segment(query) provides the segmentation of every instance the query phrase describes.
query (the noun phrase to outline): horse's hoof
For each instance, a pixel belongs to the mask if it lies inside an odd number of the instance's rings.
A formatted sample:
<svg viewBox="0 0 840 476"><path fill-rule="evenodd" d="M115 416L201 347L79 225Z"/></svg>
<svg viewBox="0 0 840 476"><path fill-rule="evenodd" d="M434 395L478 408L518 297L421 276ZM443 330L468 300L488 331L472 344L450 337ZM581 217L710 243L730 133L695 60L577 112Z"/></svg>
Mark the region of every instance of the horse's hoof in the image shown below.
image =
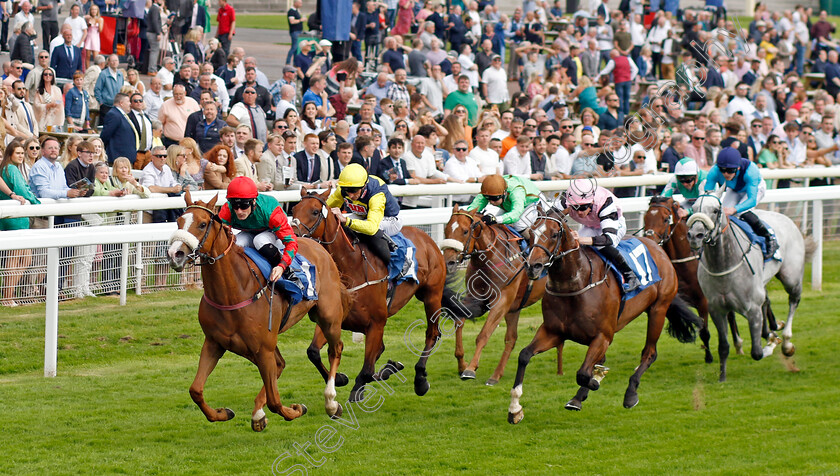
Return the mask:
<svg viewBox="0 0 840 476"><path fill-rule="evenodd" d="M494 386L500 382L498 380L493 378L489 378L485 383L486 386Z"/></svg>
<svg viewBox="0 0 840 476"><path fill-rule="evenodd" d="M338 406L337 410L334 414L329 417L332 419L339 419L343 414L343 409L341 405L339 403Z"/></svg>
<svg viewBox="0 0 840 476"><path fill-rule="evenodd" d="M474 371L470 370L464 370L461 374L460 376L461 380L471 380L476 378L476 375Z"/></svg>
<svg viewBox="0 0 840 476"><path fill-rule="evenodd" d="M266 428L267 424L267 420L266 416L264 416L258 420L251 420L251 426L253 431L256 432L261 432Z"/></svg>
<svg viewBox="0 0 840 476"><path fill-rule="evenodd" d="M639 400L638 396L637 394L629 395L630 394L626 395L625 396L623 404L626 409L630 409L634 407L638 404Z"/></svg>
<svg viewBox="0 0 840 476"><path fill-rule="evenodd" d="M229 408L225 408L220 411L224 411L226 415L226 417L223 421L227 421L232 420L235 416L235 415L234 411Z"/></svg>
<svg viewBox="0 0 840 476"><path fill-rule="evenodd" d="M524 416L524 410L520 409L519 411L515 413L510 413L509 411L508 418L508 422L511 424L517 424L523 420Z"/></svg>
<svg viewBox="0 0 840 476"><path fill-rule="evenodd" d="M707 350L705 357L705 363L709 364L713 363L713 356Z"/></svg>
<svg viewBox="0 0 840 476"><path fill-rule="evenodd" d="M790 343L787 344L789 345L783 345L782 348L782 352L784 356L788 357L792 357L795 353L796 349L794 344Z"/></svg>
<svg viewBox="0 0 840 476"><path fill-rule="evenodd" d="M305 404L300 404L301 415L299 416L305 416L308 411L308 409Z"/></svg>
<svg viewBox="0 0 840 476"><path fill-rule="evenodd" d="M427 379L424 379L420 381L415 380L414 386L416 395L420 396L424 396L428 392L430 388L430 384Z"/></svg>
<svg viewBox="0 0 840 476"><path fill-rule="evenodd" d="M579 401L575 399L572 399L566 404L564 408L567 410L574 411L581 411L582 407L582 402Z"/></svg>
<svg viewBox="0 0 840 476"><path fill-rule="evenodd" d="M351 402L355 403L364 400L364 389L363 387L359 389L351 391L348 401Z"/></svg>
<svg viewBox="0 0 840 476"><path fill-rule="evenodd" d="M334 382L336 387L341 387L345 386L349 383L349 379L347 375L342 373L337 373Z"/></svg>

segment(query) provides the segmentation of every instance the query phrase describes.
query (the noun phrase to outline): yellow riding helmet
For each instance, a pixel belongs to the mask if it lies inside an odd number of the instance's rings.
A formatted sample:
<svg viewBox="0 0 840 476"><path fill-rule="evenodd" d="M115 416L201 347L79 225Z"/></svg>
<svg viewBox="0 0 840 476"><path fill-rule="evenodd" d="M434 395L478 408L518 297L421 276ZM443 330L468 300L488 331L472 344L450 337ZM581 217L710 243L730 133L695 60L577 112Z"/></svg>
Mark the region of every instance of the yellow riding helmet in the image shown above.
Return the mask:
<svg viewBox="0 0 840 476"><path fill-rule="evenodd" d="M338 186L343 188L347 187L352 188L362 188L367 182L368 178L368 174L365 168L359 164L348 164L342 171L339 177Z"/></svg>
<svg viewBox="0 0 840 476"><path fill-rule="evenodd" d="M507 188L507 184L503 176L498 174L486 176L481 185L481 194L488 196L500 196L505 194Z"/></svg>

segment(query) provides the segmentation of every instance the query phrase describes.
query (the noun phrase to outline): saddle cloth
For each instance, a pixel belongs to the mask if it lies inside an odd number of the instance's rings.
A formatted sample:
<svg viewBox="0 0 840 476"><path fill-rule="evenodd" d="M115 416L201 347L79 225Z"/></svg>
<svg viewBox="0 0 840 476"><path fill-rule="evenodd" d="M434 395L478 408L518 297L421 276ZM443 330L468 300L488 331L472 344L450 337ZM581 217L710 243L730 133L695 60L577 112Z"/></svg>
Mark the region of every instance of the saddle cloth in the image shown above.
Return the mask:
<svg viewBox="0 0 840 476"><path fill-rule="evenodd" d="M775 258L772 256L767 256L767 250L765 238L755 233L750 225L743 220L734 216L729 216L730 222L736 225L748 236L750 243L758 245L761 250L764 257L764 261L767 262ZM762 223L768 230L771 234L776 235L773 230L766 222L762 221Z"/></svg>
<svg viewBox="0 0 840 476"><path fill-rule="evenodd" d="M397 249L391 252L391 257L389 265L389 280L399 284L408 280L412 280L416 283L419 282L417 276L418 266L416 256L416 246L407 238L401 233L389 237L397 244Z"/></svg>
<svg viewBox="0 0 840 476"><path fill-rule="evenodd" d="M629 299L635 296L648 287L661 280L661 278L658 273L658 269L647 249L641 241L635 238L631 238L620 241L619 245L616 247L632 270L637 276L641 284L637 289L623 295L622 299ZM593 248L598 254L612 270L623 287L623 278L620 272L614 264L608 260L600 253L598 249Z"/></svg>
<svg viewBox="0 0 840 476"><path fill-rule="evenodd" d="M318 300L316 288L316 267L304 257L300 253L296 253L288 270L284 273L282 278L275 283L275 290L284 292L288 297L292 305L298 304L301 300ZM255 249L250 247L244 247L245 254L254 262L266 280L270 277L271 267L267 260Z"/></svg>

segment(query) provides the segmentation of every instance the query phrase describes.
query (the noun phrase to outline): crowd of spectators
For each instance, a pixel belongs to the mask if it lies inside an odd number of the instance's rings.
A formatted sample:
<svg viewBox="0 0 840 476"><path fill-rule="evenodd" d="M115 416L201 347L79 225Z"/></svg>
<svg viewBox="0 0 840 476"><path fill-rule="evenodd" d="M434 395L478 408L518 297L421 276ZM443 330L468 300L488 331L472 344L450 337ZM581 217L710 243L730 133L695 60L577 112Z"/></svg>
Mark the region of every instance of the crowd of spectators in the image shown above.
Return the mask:
<svg viewBox="0 0 840 476"><path fill-rule="evenodd" d="M14 13L3 8L3 35L0 46L12 52L4 63L0 99L0 131L5 152L0 169L0 198L35 204L41 198L160 193L178 194L187 189L224 189L236 175L252 176L261 191L322 187L334 183L344 166L356 162L390 184L471 183L500 172L539 181L595 176L636 175L673 171L676 163L687 156L708 171L722 148L732 146L763 168L826 166L839 163L837 132L840 121L840 68L835 28L823 11L814 22L809 7L772 13L759 1L752 20L744 29L720 7L680 10L677 2L666 2L653 12L632 0L612 9L604 0L590 0L578 12L562 12L561 1L527 0L512 12L501 12L493 0L448 2L404 0L353 2L350 39L345 60L329 40L302 36L304 23L319 25L301 12L301 0L295 0L288 14L292 45L280 78L268 77L242 47L232 43L236 32L235 11L225 0L218 1L216 34L210 34L209 7L202 1L155 0L148 2L142 26L146 38L136 67L122 68L118 55L101 56L102 10L113 4L95 0L69 5L68 15L59 27L56 0L39 0L36 9L28 1L16 2ZM28 228L28 220L3 219L2 229ZM36 41L33 11L41 15L43 42ZM184 51L180 63L167 52L172 41ZM60 144L51 132L79 132ZM418 197L404 197L401 208L419 207ZM154 221L172 220L171 212L154 212ZM142 179L133 178L130 169L142 170ZM625 188L621 195L645 192Z"/></svg>

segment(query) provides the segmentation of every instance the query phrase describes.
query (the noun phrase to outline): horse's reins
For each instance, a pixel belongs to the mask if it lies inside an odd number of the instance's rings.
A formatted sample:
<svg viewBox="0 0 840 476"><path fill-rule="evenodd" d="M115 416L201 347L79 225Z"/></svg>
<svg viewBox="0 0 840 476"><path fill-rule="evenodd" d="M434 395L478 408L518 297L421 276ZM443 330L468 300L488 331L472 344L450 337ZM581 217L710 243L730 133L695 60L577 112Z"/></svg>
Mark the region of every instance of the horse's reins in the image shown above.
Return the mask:
<svg viewBox="0 0 840 476"><path fill-rule="evenodd" d="M535 243L533 247L538 247L544 251L549 257L546 267L550 267L557 259L560 259L574 252L581 251L579 240L576 247L558 253L565 231L563 218L557 218L546 215L541 215L534 221L543 220L553 221L560 225L560 235L557 240L553 251L549 251L545 246ZM552 291L546 282L545 292L552 296L561 297L570 297L580 295L597 286L607 281L609 274L609 270L606 270L603 278L593 283L594 269L591 259L587 256L590 266L590 275L589 279L590 283L582 289L570 292L564 292Z"/></svg>
<svg viewBox="0 0 840 476"><path fill-rule="evenodd" d="M517 241L522 238L516 238L510 239L503 237L501 233L489 225L487 225L493 236L492 241L486 249L476 249L477 243L477 237L481 235L481 231L482 221L469 213L457 212L453 212L453 215L467 216L471 221L467 241L464 245L464 250L459 253L458 259L459 263L478 255L492 252L496 249L498 244L502 243L505 250L509 250L508 245L511 241ZM503 288L508 286L525 268L526 263L523 257L523 263L511 277L506 280L502 285ZM501 259L511 262L522 255L519 253L515 253L509 258L505 252ZM468 252L471 243L474 251ZM474 232L478 229L478 233Z"/></svg>
<svg viewBox="0 0 840 476"><path fill-rule="evenodd" d="M745 262L746 262L752 274L756 274L755 270L747 258L750 247L744 249L740 241L736 232L732 230L734 240L743 254L736 265L722 272L715 273L710 271L701 259L699 262L700 266L710 275L716 277L724 276L730 274L739 268ZM720 231L716 231L722 226L725 217L722 202L716 195L707 194L706 196L714 197L720 205L716 222L713 231L717 233L703 241L710 246L717 246L718 241L730 228L731 220L727 219L726 224Z"/></svg>
<svg viewBox="0 0 840 476"><path fill-rule="evenodd" d="M322 223L326 223L326 213L320 213L315 223L310 227L303 223L297 219L293 219L294 225L298 225L302 227L306 230L306 234L300 234L300 236L305 237L317 242L322 245L329 245L334 243L338 238L339 234L343 235L347 243L352 248L356 248L340 223L337 227L335 234L331 240L327 241L312 236ZM365 276L365 281L361 284L347 290L351 293L372 285L378 284L388 280L389 275L386 273L385 277L378 280L370 281L367 278L367 269L363 268ZM324 209L328 209L326 202L320 196L314 195L301 196L301 201L305 199L315 199L321 204ZM368 259L362 253L366 262ZM326 227L325 225L324 236L326 233Z"/></svg>
<svg viewBox="0 0 840 476"><path fill-rule="evenodd" d="M214 257L207 253L201 251L209 236L212 226L207 228L197 247L186 257L197 266L202 266L207 264L211 265L226 256L229 251L231 250L235 240L229 227L224 224L215 212L204 206L192 204L186 207L186 211L192 208L203 210L210 214L212 221L218 223L222 230L228 238L229 243L226 249L219 255ZM215 302L204 293L201 298L212 307L222 311L231 311L241 309L250 305L259 300L265 293L266 289L271 288L271 294L269 298L269 319L268 328L271 332L273 321L273 304L274 282L266 279L266 283L250 298L235 304L229 305L225 305ZM288 303L287 308L281 323L280 330L284 326L288 319L292 305ZM248 264L249 269L258 281L260 280L253 268ZM219 235L217 233L210 246L211 250Z"/></svg>
<svg viewBox="0 0 840 476"><path fill-rule="evenodd" d="M663 247L665 243L671 240L680 221L686 220L686 217L679 217L678 221L674 222L673 218L675 214L672 208L666 206L660 203L653 203L650 207L662 208L669 211L669 233L663 238L652 230L645 230L645 236L654 236L659 239L658 244ZM673 259L670 260L672 264L680 264L700 259L698 254L694 254L685 258Z"/></svg>

